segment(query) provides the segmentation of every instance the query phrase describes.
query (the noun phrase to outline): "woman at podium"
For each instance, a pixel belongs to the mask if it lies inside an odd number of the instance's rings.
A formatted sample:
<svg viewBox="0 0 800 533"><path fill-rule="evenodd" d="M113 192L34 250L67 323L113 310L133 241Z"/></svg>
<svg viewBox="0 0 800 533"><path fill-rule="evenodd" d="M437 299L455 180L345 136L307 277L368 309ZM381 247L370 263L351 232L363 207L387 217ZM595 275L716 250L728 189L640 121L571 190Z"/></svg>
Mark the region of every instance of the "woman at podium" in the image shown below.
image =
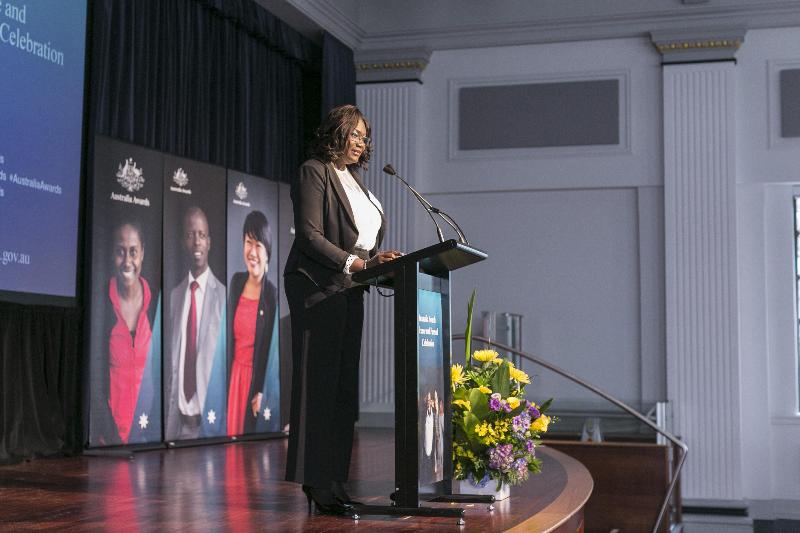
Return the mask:
<svg viewBox="0 0 800 533"><path fill-rule="evenodd" d="M291 315L293 371L289 445L287 459L286 480L302 483L311 511L313 503L318 511L328 514L346 514L354 503L344 489L349 470L354 427L358 412L358 374L363 318L363 297L366 287L352 282L351 273L394 259L402 254L395 251L378 251L387 223L380 202L365 186L358 171L365 168L372 152L370 123L356 106L344 105L331 110L316 131L310 149L310 158L301 165L298 176L290 186L296 236L285 266L285 288Z"/></svg>

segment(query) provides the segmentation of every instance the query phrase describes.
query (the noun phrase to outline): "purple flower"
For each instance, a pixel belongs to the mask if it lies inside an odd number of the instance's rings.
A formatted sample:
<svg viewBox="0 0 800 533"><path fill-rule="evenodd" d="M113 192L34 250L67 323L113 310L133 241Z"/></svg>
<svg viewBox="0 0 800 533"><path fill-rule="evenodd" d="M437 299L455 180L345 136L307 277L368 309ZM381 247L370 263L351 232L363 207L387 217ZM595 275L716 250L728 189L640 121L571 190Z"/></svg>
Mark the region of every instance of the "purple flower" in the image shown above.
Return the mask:
<svg viewBox="0 0 800 533"><path fill-rule="evenodd" d="M484 476L481 480L476 480L472 472L468 473L468 480L473 486L481 488L485 487L490 479L489 473L487 471Z"/></svg>
<svg viewBox="0 0 800 533"><path fill-rule="evenodd" d="M533 441L531 440L527 440L525 444L527 452L532 456L535 456L535 445Z"/></svg>
<svg viewBox="0 0 800 533"><path fill-rule="evenodd" d="M512 428L515 435L520 440L524 439L525 432L528 430L530 423L530 418L528 414L524 411L512 419Z"/></svg>
<svg viewBox="0 0 800 533"><path fill-rule="evenodd" d="M529 414L532 420L534 420L540 417L541 415L540 411L532 404L529 404L528 411Z"/></svg>
<svg viewBox="0 0 800 533"><path fill-rule="evenodd" d="M503 410L507 413L509 413L513 410L510 405L506 402L502 402L502 406Z"/></svg>
<svg viewBox="0 0 800 533"><path fill-rule="evenodd" d="M496 398L495 398L493 394L492 396L489 400L489 404L488 402L489 408L493 411L500 411L503 407L502 403L500 399Z"/></svg>
<svg viewBox="0 0 800 533"><path fill-rule="evenodd" d="M502 444L488 450L489 460L489 468L503 472L508 472L511 467L513 460L513 448L512 444Z"/></svg>
<svg viewBox="0 0 800 533"><path fill-rule="evenodd" d="M528 465L527 461L523 458L519 458L513 462L511 468L516 471L517 476L521 479L526 479L528 475Z"/></svg>

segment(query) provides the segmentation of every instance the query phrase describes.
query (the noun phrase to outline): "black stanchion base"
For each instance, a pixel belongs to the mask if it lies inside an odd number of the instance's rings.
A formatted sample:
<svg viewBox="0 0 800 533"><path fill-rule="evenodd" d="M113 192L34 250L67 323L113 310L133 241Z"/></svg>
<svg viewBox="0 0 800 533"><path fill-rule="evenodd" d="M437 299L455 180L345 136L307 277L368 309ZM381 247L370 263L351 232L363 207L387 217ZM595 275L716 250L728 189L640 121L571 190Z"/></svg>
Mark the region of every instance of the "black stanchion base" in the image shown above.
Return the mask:
<svg viewBox="0 0 800 533"><path fill-rule="evenodd" d="M480 495L458 494L447 494L438 496L426 501L441 503L481 503L492 504L496 501L494 495Z"/></svg>
<svg viewBox="0 0 800 533"><path fill-rule="evenodd" d="M397 516L446 517L457 518L458 525L464 525L464 509L455 507L447 508L421 507L383 506L379 505L358 505L354 507L351 517L355 520L359 520L363 516L372 515Z"/></svg>
<svg viewBox="0 0 800 533"><path fill-rule="evenodd" d="M83 450L82 455L92 457L120 458L132 460L137 452L144 452L158 450L162 450L167 446L163 443L151 443L149 444L143 444L105 447L91 448L87 448Z"/></svg>
<svg viewBox="0 0 800 533"><path fill-rule="evenodd" d="M487 511L494 511L495 507L494 508L495 499L494 495L480 495L458 494L444 494L446 495L437 496L427 500L431 502L446 503L478 503L487 504Z"/></svg>

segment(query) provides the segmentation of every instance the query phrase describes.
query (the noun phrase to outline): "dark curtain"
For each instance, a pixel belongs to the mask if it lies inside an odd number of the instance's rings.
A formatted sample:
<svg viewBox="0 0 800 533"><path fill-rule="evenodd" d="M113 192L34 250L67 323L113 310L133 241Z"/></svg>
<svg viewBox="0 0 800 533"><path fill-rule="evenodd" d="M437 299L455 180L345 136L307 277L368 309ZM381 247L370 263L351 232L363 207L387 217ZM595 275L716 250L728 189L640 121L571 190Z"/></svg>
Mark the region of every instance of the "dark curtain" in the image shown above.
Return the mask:
<svg viewBox="0 0 800 533"><path fill-rule="evenodd" d="M95 0L93 29L92 108L95 132L150 147L162 151L207 162L288 183L302 161L304 141L304 113L307 108L316 116L320 101L309 101L302 83L309 75L319 77L319 48L250 0Z"/></svg>
<svg viewBox="0 0 800 533"><path fill-rule="evenodd" d="M79 309L0 304L0 385L2 389L0 409L0 463L10 462L36 455L49 455L79 449L82 441L80 373L81 322Z"/></svg>
<svg viewBox="0 0 800 533"><path fill-rule="evenodd" d="M321 112L323 117L335 106L347 104L356 104L356 80L354 59L352 50L329 34L325 32L323 36L322 53L322 101Z"/></svg>

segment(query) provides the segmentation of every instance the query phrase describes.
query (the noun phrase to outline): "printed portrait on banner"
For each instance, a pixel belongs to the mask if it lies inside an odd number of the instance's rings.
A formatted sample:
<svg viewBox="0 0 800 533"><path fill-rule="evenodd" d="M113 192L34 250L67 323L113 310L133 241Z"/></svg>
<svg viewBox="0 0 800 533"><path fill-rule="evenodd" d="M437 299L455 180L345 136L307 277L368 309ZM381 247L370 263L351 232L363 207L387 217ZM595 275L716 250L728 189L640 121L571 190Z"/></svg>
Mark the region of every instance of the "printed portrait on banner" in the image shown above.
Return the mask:
<svg viewBox="0 0 800 533"><path fill-rule="evenodd" d="M222 168L187 159L164 156L164 210L163 214L165 319L164 336L164 402L165 440L172 441L223 436L227 434L226 283L226 238L225 195L226 173Z"/></svg>
<svg viewBox="0 0 800 533"><path fill-rule="evenodd" d="M279 297L277 288L278 274L277 264L278 242L276 227L278 208L278 188L276 183L260 178L228 170L228 295L228 434L237 435L280 431L281 393L279 341Z"/></svg>
<svg viewBox="0 0 800 533"><path fill-rule="evenodd" d="M89 446L106 446L157 442L161 440L161 274L162 230L161 226L163 158L161 154L144 148L97 136L95 146L91 239L92 252L89 357Z"/></svg>

